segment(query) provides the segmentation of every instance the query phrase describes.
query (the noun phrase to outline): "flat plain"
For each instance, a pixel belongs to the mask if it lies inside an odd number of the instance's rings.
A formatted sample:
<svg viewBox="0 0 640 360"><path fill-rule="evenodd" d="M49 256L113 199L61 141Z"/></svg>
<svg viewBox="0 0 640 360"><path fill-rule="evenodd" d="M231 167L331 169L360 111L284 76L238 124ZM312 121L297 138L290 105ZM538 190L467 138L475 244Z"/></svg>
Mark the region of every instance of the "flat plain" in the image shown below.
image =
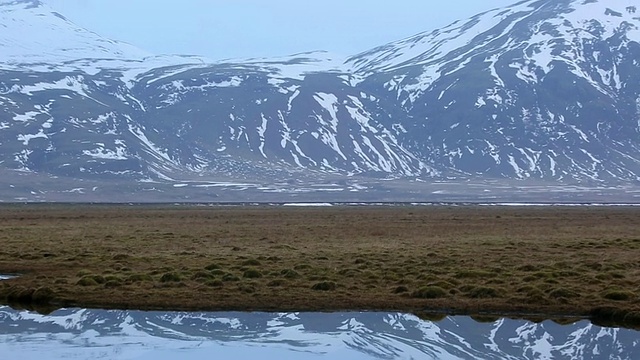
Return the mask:
<svg viewBox="0 0 640 360"><path fill-rule="evenodd" d="M322 208L292 208L272 206L110 205L17 204L0 206L0 274L21 274L17 278L0 282L0 300L15 306L43 308L70 307L181 310L298 311L380 310L412 312L418 314L473 314L538 318L591 318L600 322L615 321L635 326L640 323L640 208L620 207L382 206L342 206Z"/></svg>

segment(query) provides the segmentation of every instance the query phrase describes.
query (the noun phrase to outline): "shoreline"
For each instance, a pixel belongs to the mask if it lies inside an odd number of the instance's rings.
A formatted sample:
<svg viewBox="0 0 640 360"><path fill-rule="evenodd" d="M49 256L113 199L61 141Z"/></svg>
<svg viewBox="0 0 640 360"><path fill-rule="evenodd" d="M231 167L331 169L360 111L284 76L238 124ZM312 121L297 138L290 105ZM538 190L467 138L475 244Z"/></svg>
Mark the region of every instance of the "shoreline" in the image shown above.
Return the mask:
<svg viewBox="0 0 640 360"><path fill-rule="evenodd" d="M616 327L636 330L640 330L640 323L637 319L637 313L615 308L602 308L594 309L589 314L566 312L538 312L505 310L482 310L458 309L454 307L417 309L407 308L315 308L283 308L278 306L261 308L257 307L245 307L241 305L229 307L203 307L159 306L147 305L140 307L114 303L94 304L86 304L71 302L60 303L55 300L48 303L35 303L31 301L24 303L10 302L0 300L0 306L7 306L15 310L24 310L46 315L61 309L121 310L126 311L159 312L220 313L232 312L245 313L349 313L353 312L364 313L402 313L414 315L424 320L437 322L447 317L466 316L481 322L492 322L501 319L524 320L539 323L547 320L562 324L569 324L581 321L589 321L595 325L605 327Z"/></svg>
<svg viewBox="0 0 640 360"><path fill-rule="evenodd" d="M0 206L0 274L21 273L19 278L0 281L0 302L29 307L57 307L152 310L243 311L287 312L292 311L388 311L421 314L475 315L484 317L588 319L595 323L609 323L638 328L640 321L640 210L634 207L574 207L418 206L310 207L217 207L148 205L134 206L52 205Z"/></svg>

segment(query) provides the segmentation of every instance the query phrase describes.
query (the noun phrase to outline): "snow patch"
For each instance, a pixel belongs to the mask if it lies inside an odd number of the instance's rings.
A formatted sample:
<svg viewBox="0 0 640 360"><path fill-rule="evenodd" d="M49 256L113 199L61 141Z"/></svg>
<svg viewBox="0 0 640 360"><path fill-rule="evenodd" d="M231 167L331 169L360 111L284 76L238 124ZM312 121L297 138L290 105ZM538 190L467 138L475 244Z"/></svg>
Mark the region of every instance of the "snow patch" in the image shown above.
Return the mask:
<svg viewBox="0 0 640 360"><path fill-rule="evenodd" d="M75 76L68 76L55 82L49 83L42 82L31 85L14 85L13 90L29 96L33 96L33 93L51 90L60 90L73 92L78 94L83 97L87 98L102 105L107 106L107 105L92 97L88 94L89 88L84 81L84 76L80 75Z"/></svg>
<svg viewBox="0 0 640 360"><path fill-rule="evenodd" d="M36 116L42 114L39 112L29 111L31 112L27 112L24 114L16 114L13 118L14 121L21 122L28 122L34 120L35 120Z"/></svg>
<svg viewBox="0 0 640 360"><path fill-rule="evenodd" d="M99 147L95 149L91 150L84 150L83 154L97 159L114 160L128 160L127 152L125 147L117 146L115 150L107 149L103 147Z"/></svg>
<svg viewBox="0 0 640 360"><path fill-rule="evenodd" d="M260 138L260 142L259 149L261 153L264 158L268 158L267 157L264 151L265 141L265 134L267 127L268 121L264 115L265 114L261 114L261 118L262 122L260 126L257 129L258 134Z"/></svg>
<svg viewBox="0 0 640 360"><path fill-rule="evenodd" d="M48 139L48 136L44 133L42 129L40 129L39 133L35 134L21 134L17 136L18 140L23 142L23 145L28 146L30 141L37 138L41 138Z"/></svg>
<svg viewBox="0 0 640 360"><path fill-rule="evenodd" d="M335 132L337 132L338 122L337 114L338 110L338 98L334 94L322 93L318 93L314 95L314 99L328 112L330 116L329 123L331 125L331 129ZM322 121L322 118L318 119Z"/></svg>
<svg viewBox="0 0 640 360"><path fill-rule="evenodd" d="M637 119L637 123L638 125L637 130L640 134L640 95L636 100L636 108L637 114L636 112Z"/></svg>
<svg viewBox="0 0 640 360"><path fill-rule="evenodd" d="M286 203L282 205L288 207L331 207L334 205L330 203Z"/></svg>

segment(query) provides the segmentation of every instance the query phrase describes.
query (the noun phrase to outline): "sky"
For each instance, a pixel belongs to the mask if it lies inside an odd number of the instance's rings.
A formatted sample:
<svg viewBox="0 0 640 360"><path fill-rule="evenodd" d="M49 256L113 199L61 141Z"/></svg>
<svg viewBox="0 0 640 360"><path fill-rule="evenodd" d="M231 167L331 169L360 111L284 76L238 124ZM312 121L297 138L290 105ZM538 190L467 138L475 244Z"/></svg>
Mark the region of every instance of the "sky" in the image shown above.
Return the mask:
<svg viewBox="0 0 640 360"><path fill-rule="evenodd" d="M324 50L340 56L354 55L380 45L445 26L456 20L464 19L484 11L513 4L517 0L448 0L444 1L426 0L375 0L371 1L319 0L309 1L291 0L109 0L40 0L75 23L106 37L127 42L155 54L201 55L215 60L241 58L284 56L307 51Z"/></svg>

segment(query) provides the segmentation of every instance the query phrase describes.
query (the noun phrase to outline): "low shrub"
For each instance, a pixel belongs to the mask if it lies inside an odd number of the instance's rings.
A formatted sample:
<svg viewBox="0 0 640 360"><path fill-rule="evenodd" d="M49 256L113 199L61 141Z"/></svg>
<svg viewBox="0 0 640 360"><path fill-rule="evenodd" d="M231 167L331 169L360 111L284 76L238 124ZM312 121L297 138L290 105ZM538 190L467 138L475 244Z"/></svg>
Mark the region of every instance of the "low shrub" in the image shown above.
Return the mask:
<svg viewBox="0 0 640 360"><path fill-rule="evenodd" d="M549 297L557 299L560 298L574 298L579 297L579 294L571 290L563 288L557 288L559 289L555 289L550 292L549 293Z"/></svg>
<svg viewBox="0 0 640 360"><path fill-rule="evenodd" d="M297 271L290 269L285 269L280 272L281 277L282 276L288 279L292 279L300 277L300 275Z"/></svg>
<svg viewBox="0 0 640 360"><path fill-rule="evenodd" d="M78 280L76 284L80 286L97 286L98 284L95 279L91 276L85 276Z"/></svg>
<svg viewBox="0 0 640 360"><path fill-rule="evenodd" d="M335 282L325 281L314 284L312 287L312 290L321 291L330 291L335 290L337 286Z"/></svg>
<svg viewBox="0 0 640 360"><path fill-rule="evenodd" d="M416 298L427 299L432 299L443 298L448 296L447 292L443 288L436 286L427 286L417 290L412 293L412 297Z"/></svg>
<svg viewBox="0 0 640 360"><path fill-rule="evenodd" d="M47 287L41 287L37 289L36 289L31 296L31 302L35 304L46 304L53 300L55 296L55 295L54 291Z"/></svg>
<svg viewBox="0 0 640 360"><path fill-rule="evenodd" d="M452 283L444 280L440 280L433 283L428 284L427 286L433 286L442 288L447 290L450 289L455 288L455 285Z"/></svg>
<svg viewBox="0 0 640 360"><path fill-rule="evenodd" d="M20 303L24 304L29 303L32 301L34 290L32 289L21 287L12 287L6 297L10 303Z"/></svg>
<svg viewBox="0 0 640 360"><path fill-rule="evenodd" d="M344 269L342 269L338 271L338 274L344 276L352 277L360 274L362 271L358 269L348 268Z"/></svg>
<svg viewBox="0 0 640 360"><path fill-rule="evenodd" d="M532 272L539 271L541 267L530 264L526 264L516 268L517 270L525 272Z"/></svg>
<svg viewBox="0 0 640 360"><path fill-rule="evenodd" d="M212 287L219 288L224 286L224 282L220 280L210 280L206 282L206 285Z"/></svg>
<svg viewBox="0 0 640 360"><path fill-rule="evenodd" d="M261 264L258 260L254 259L250 259L245 261L241 264L244 266L260 266Z"/></svg>
<svg viewBox="0 0 640 360"><path fill-rule="evenodd" d="M119 287L123 285L123 283L121 280L117 279L112 279L114 280L109 280L104 284L105 288L114 288Z"/></svg>
<svg viewBox="0 0 640 360"><path fill-rule="evenodd" d="M200 281L212 279L214 278L214 274L213 276L210 272L202 271L198 271L191 276L191 280L196 280L196 281L200 280Z"/></svg>
<svg viewBox="0 0 640 360"><path fill-rule="evenodd" d="M245 293L252 294L256 292L256 287L251 284L244 284L238 286L238 290Z"/></svg>
<svg viewBox="0 0 640 360"><path fill-rule="evenodd" d="M625 315L623 319L623 323L629 325L636 326L640 325L640 311L630 311Z"/></svg>
<svg viewBox="0 0 640 360"><path fill-rule="evenodd" d="M149 282L153 281L153 279L151 275L145 274L131 274L126 278L126 282L132 283L139 282Z"/></svg>
<svg viewBox="0 0 640 360"><path fill-rule="evenodd" d="M601 295L606 299L616 301L625 301L633 299L635 296L635 294L629 291L617 290L610 290Z"/></svg>
<svg viewBox="0 0 640 360"><path fill-rule="evenodd" d="M160 277L160 282L166 283L169 282L179 282L182 280L181 276L177 273L173 272L169 272L162 275L161 279Z"/></svg>
<svg viewBox="0 0 640 360"><path fill-rule="evenodd" d="M394 294L399 294L406 293L410 290L405 286L401 286L403 285L396 287L393 291Z"/></svg>
<svg viewBox="0 0 640 360"><path fill-rule="evenodd" d="M501 319L498 317L486 315L474 315L469 317L475 321L475 322L480 323L495 323L499 321Z"/></svg>
<svg viewBox="0 0 640 360"><path fill-rule="evenodd" d="M268 283L267 284L268 287L279 287L284 285L285 283L285 281L280 279L277 279L273 280Z"/></svg>
<svg viewBox="0 0 640 360"><path fill-rule="evenodd" d="M222 281L227 282L235 282L240 281L240 278L238 276L228 273L224 275L223 274Z"/></svg>
<svg viewBox="0 0 640 360"><path fill-rule="evenodd" d="M499 291L498 290L494 288L481 286L482 287L477 287L470 291L467 295L468 297L477 299L492 298L497 298L501 296Z"/></svg>
<svg viewBox="0 0 640 360"><path fill-rule="evenodd" d="M613 272L609 272L612 278L619 279L623 279L627 276L624 273L616 271L611 271Z"/></svg>
<svg viewBox="0 0 640 360"><path fill-rule="evenodd" d="M208 271L220 269L221 268L218 264L214 263L210 264L206 266L205 265L205 270L210 270Z"/></svg>
<svg viewBox="0 0 640 360"><path fill-rule="evenodd" d="M255 269L248 269L243 273L243 277L246 278L254 279L255 278L260 278L263 276L261 272L259 270Z"/></svg>
<svg viewBox="0 0 640 360"><path fill-rule="evenodd" d="M413 314L417 316L417 317L421 319L426 321L435 323L440 322L446 319L449 315L440 313L423 312L419 312Z"/></svg>
<svg viewBox="0 0 640 360"><path fill-rule="evenodd" d="M76 275L79 277L83 277L87 275L90 275L92 272L88 270L84 269L83 270L79 270Z"/></svg>
<svg viewBox="0 0 640 360"><path fill-rule="evenodd" d="M487 272L489 271L479 270L465 270L467 271L462 271L458 272L455 276L457 278L486 278L495 277L496 275L495 273Z"/></svg>

